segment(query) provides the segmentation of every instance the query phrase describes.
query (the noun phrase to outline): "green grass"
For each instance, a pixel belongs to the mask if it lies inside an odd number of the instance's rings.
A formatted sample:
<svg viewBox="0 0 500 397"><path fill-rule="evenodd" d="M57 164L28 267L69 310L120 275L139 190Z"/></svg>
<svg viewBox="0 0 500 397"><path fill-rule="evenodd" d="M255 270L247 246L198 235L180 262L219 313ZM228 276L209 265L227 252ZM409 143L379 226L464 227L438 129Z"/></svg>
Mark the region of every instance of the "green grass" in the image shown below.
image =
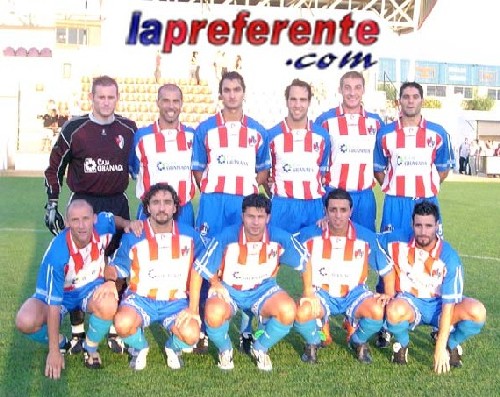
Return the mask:
<svg viewBox="0 0 500 397"><path fill-rule="evenodd" d="M320 363L315 366L304 365L299 358L304 344L294 331L270 351L274 369L271 373L260 373L248 357L235 352L235 369L227 374L216 367L215 351L211 345L209 356L184 355L185 367L179 371L168 370L161 350L166 336L161 328L154 326L146 332L151 346L147 369L137 374L127 368L127 357L114 355L104 346L101 351L105 369L98 371L85 370L81 356L66 357L66 368L60 381L52 381L43 376L47 349L23 337L14 327L15 314L22 302L34 292L37 268L51 236L43 224L45 197L42 178L3 178L0 183L0 277L2 284L0 291L0 396L118 396L122 395L143 396L336 396L492 396L500 394L500 375L498 368L500 337L500 305L498 287L498 269L500 265L500 223L499 210L500 184L445 182L440 198L446 237L462 256L465 269L466 294L481 300L488 310L487 324L480 335L465 343L464 367L440 377L432 372L433 347L430 341L428 327L421 327L411 334L409 366L401 367L390 364L390 351L372 348L374 363L370 366L364 366L356 361L345 344L345 333L340 326L340 319L335 319L333 332L335 344L319 352ZM300 280L295 272L282 269L279 275L279 282L296 298L300 292ZM236 344L237 332L233 322L230 335ZM68 319L63 322L63 330L69 332ZM376 191L380 208L382 201L381 193ZM60 202L67 202L66 191ZM135 197L131 188L128 197Z"/></svg>

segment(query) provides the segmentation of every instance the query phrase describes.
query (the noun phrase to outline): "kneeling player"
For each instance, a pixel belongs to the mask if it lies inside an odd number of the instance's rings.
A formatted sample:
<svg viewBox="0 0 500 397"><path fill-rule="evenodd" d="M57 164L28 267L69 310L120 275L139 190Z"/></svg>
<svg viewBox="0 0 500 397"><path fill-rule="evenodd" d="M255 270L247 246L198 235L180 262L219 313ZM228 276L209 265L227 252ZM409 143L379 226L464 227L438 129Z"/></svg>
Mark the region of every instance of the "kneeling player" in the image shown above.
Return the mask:
<svg viewBox="0 0 500 397"><path fill-rule="evenodd" d="M391 301L386 308L387 328L394 336L396 340L393 346L392 361L399 364L407 364L409 339L409 330L420 324L432 325L439 328L434 353L434 370L438 373L446 373L453 367L462 367L462 350L460 344L472 336L479 333L486 319L486 310L481 302L463 296L463 283L462 266L459 257L453 248L438 235L439 222L439 211L437 206L429 201L423 201L415 206L412 216L412 234L397 232L381 235L381 243L387 248L387 252L393 259L396 276L396 298Z"/></svg>
<svg viewBox="0 0 500 397"><path fill-rule="evenodd" d="M230 318L239 310L250 310L261 321L250 351L260 370L268 371L272 370L272 364L267 351L289 333L295 317L295 302L276 282L276 276L281 262L303 273L304 285L304 296L314 300L311 286L306 250L292 235L278 228L268 227L270 217L271 203L264 195L252 194L243 198L242 211L243 226L237 225L226 228L211 240L204 254L196 261L192 279L193 284L201 285L201 276L210 281L211 286L205 308L205 318L209 340L215 344L219 351L219 369L230 370L234 368L232 344L228 334Z"/></svg>
<svg viewBox="0 0 500 397"><path fill-rule="evenodd" d="M144 328L155 322L159 322L172 335L165 344L168 368L180 369L183 364L180 356L182 349L190 347L199 340L200 322L198 307L193 310L188 309L187 291L192 264L203 244L199 236L192 227L176 221L179 204L179 199L174 189L168 184L160 183L152 186L143 199L144 209L148 217L144 222L144 229L140 238L130 233L123 236L121 244L110 264L106 269L106 277L112 278L121 277L130 277L129 285L114 319L115 328L128 346L131 357L130 368L137 370L145 369L149 348L144 333ZM195 292L191 287L190 294L199 296L199 289Z"/></svg>
<svg viewBox="0 0 500 397"><path fill-rule="evenodd" d="M372 362L370 351L367 343L371 336L378 332L383 324L384 306L393 293L392 288L394 275L386 257L379 248L375 233L350 221L352 210L352 200L348 192L338 188L329 193L325 201L328 224L327 231L315 226L302 229L297 238L308 247L312 268L312 282L321 303L320 313L314 315L309 300L302 300L297 309L295 328L306 340L305 353L301 356L304 362L315 363L317 359L317 350L321 342L316 320L328 321L330 316L345 314L355 330L350 339L350 345L356 352L358 360L367 364ZM365 283L368 273L368 265L387 281L387 294L375 294L369 291Z"/></svg>
<svg viewBox="0 0 500 397"><path fill-rule="evenodd" d="M45 374L48 378L58 379L64 366L63 353L69 343L65 337L59 333L61 319L70 310L81 309L90 313L89 328L84 345L84 356L85 364L89 369L101 368L102 364L97 348L100 341L108 331L117 308L117 292L108 294L103 286L110 283L105 282L102 276L104 265L104 251L115 232L115 225L123 228L130 226L130 222L106 212L95 215L91 206L86 200L77 199L70 203L66 212L66 229L53 239L45 254L38 274L36 293L24 303L17 314L16 323L17 328L31 339L49 345L49 351L46 362Z"/></svg>

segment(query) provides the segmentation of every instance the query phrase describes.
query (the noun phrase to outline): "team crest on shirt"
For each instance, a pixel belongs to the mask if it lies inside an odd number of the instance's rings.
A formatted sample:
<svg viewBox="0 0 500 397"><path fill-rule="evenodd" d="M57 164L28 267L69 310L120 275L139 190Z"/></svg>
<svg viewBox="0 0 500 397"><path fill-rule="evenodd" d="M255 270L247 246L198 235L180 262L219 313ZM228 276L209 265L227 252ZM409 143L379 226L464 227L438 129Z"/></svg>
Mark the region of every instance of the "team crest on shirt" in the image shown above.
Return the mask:
<svg viewBox="0 0 500 397"><path fill-rule="evenodd" d="M251 135L248 140L248 146L252 147L256 145L257 144L257 140L254 135Z"/></svg>
<svg viewBox="0 0 500 397"><path fill-rule="evenodd" d="M427 140L427 146L430 148L434 148L436 144L435 139L434 141L433 137L429 137Z"/></svg>
<svg viewBox="0 0 500 397"><path fill-rule="evenodd" d="M199 231L201 236L206 236L208 233L209 227L207 222L202 222L204 223L200 226L200 230Z"/></svg>
<svg viewBox="0 0 500 397"><path fill-rule="evenodd" d="M121 134L116 137L115 136L115 141L119 148L122 149L124 148L124 142L125 144L123 136Z"/></svg>
<svg viewBox="0 0 500 397"><path fill-rule="evenodd" d="M189 249L187 246L184 246L181 250L181 254L182 256L186 256L188 255L190 250Z"/></svg>
<svg viewBox="0 0 500 397"><path fill-rule="evenodd" d="M187 148L190 149L192 148L192 141L190 140L191 141L187 141Z"/></svg>
<svg viewBox="0 0 500 397"><path fill-rule="evenodd" d="M268 259L271 258L273 258L277 256L277 251L274 249L272 249L268 254Z"/></svg>
<svg viewBox="0 0 500 397"><path fill-rule="evenodd" d="M315 142L313 146L313 150L316 152L319 152L320 148L319 143L317 142Z"/></svg>
<svg viewBox="0 0 500 397"><path fill-rule="evenodd" d="M370 135L374 135L376 133L376 129L372 126L370 126L367 130L368 134Z"/></svg>
<svg viewBox="0 0 500 397"><path fill-rule="evenodd" d="M444 269L433 269L431 272L431 277L442 278L444 278L446 274L446 268L442 268Z"/></svg>
<svg viewBox="0 0 500 397"><path fill-rule="evenodd" d="M357 249L354 253L354 257L357 259L361 258L365 255L364 254L362 249Z"/></svg>

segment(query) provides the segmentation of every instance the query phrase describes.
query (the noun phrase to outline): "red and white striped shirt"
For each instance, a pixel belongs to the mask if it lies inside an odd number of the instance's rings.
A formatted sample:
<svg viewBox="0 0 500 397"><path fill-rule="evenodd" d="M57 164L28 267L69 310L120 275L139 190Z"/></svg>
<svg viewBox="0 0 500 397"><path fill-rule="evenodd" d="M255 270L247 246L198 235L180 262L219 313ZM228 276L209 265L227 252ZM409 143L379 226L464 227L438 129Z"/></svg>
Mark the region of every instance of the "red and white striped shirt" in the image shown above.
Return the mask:
<svg viewBox="0 0 500 397"><path fill-rule="evenodd" d="M299 129L291 130L284 120L269 131L269 135L272 166L272 173L274 181L273 194L280 197L300 199L319 199L325 194L321 179L328 169L329 154L330 148L328 134L322 129L320 130L309 121L306 129Z"/></svg>
<svg viewBox="0 0 500 397"><path fill-rule="evenodd" d="M382 155L387 159L387 167L384 181L381 188L384 193L394 196L418 198L432 197L438 195L440 184L440 177L435 164L440 161L438 157L446 157L443 150L446 145L444 141L445 137L436 129L430 128L429 123L423 119L418 127L403 127L399 119L396 123L392 131L381 130L380 143L380 149L375 158L377 164L383 162L377 159Z"/></svg>
<svg viewBox="0 0 500 397"><path fill-rule="evenodd" d="M195 194L195 184L191 169L194 130L184 128L180 123L178 129L160 130L158 122L153 124L143 129L139 129L136 134L135 154L136 158L133 163L133 168L139 168L133 171L137 173L136 193L137 199L142 199L151 186L157 183L168 183L175 189L179 197L181 206L192 200Z"/></svg>
<svg viewBox="0 0 500 397"><path fill-rule="evenodd" d="M224 122L221 112L201 123L196 132L193 159L193 170L203 171L200 186L201 193L226 193L245 196L249 194L259 192L255 173L270 168L269 149L265 129L259 124L248 116L244 116L241 122Z"/></svg>
<svg viewBox="0 0 500 397"><path fill-rule="evenodd" d="M331 140L331 148L330 170L327 180L328 185L335 188L340 188L350 191L359 191L372 188L374 184L373 169L373 150L375 146L376 135L381 126L382 122L378 115L367 112L362 108L359 114L346 114L341 106L322 114L316 122L322 125L329 132Z"/></svg>

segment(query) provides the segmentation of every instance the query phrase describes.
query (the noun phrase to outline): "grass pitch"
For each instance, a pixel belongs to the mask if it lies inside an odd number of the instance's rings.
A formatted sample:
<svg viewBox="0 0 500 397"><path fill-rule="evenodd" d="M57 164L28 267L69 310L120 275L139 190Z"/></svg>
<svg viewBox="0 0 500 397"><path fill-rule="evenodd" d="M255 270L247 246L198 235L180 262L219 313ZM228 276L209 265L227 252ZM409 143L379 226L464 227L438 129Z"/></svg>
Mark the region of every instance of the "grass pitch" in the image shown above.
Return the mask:
<svg viewBox="0 0 500 397"><path fill-rule="evenodd" d="M338 318L333 321L334 344L319 352L319 363L313 366L304 364L299 360L304 344L294 331L270 351L274 368L271 373L260 373L250 358L235 351L235 369L230 372L220 371L216 365L216 351L211 344L209 356L184 355L185 367L177 372L167 369L162 347L167 336L161 328L154 326L146 332L151 347L147 369L137 373L129 369L127 357L115 355L102 345L101 354L105 368L99 371L85 369L81 355L66 357L66 368L60 381L47 380L43 375L47 349L23 337L14 327L15 314L22 302L34 292L38 264L52 236L43 224L45 196L42 178L0 177L0 276L3 284L0 290L0 396L155 396L370 396L500 396L499 348L500 344L500 295L498 286L500 262L500 183L445 182L440 196L445 236L461 255L465 270L465 293L482 301L488 310L487 323L482 333L464 344L464 367L438 377L432 370L433 347L430 340L428 327L421 327L411 334L409 365L403 367L390 364L391 350L379 350L372 346L374 362L370 367L357 362L345 343L345 334ZM300 295L300 277L291 270L281 269L279 283L295 297ZM231 327L231 336L236 347L237 341L236 322ZM136 206L132 186L129 190L134 215ZM69 320L65 319L62 330L69 333ZM381 209L382 195L377 191L377 200ZM61 203L67 202L67 190L61 198ZM374 286L374 278L370 277L370 285Z"/></svg>

